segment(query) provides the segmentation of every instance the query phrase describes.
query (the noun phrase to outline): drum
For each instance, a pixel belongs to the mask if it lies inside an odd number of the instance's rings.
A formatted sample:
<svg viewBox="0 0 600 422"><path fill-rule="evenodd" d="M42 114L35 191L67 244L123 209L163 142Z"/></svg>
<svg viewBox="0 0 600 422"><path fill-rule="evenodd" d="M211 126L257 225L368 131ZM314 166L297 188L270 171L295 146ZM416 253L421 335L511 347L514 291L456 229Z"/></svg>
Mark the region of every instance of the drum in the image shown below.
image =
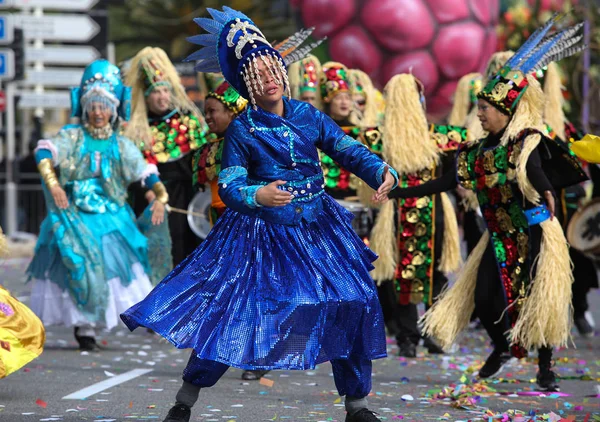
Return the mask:
<svg viewBox="0 0 600 422"><path fill-rule="evenodd" d="M600 198L595 198L577 211L571 219L567 228L567 239L572 247L580 251L595 262L596 264L600 263Z"/></svg>
<svg viewBox="0 0 600 422"><path fill-rule="evenodd" d="M187 216L189 226L196 236L203 240L206 238L212 226L211 226L209 214L212 197L209 188L203 192L198 192L192 199L188 206L188 212L190 212Z"/></svg>
<svg viewBox="0 0 600 422"><path fill-rule="evenodd" d="M374 219L372 211L366 206L359 202L344 200L336 200L337 202L354 215L354 219L352 221L352 226L355 232L362 238L368 237L373 226Z"/></svg>

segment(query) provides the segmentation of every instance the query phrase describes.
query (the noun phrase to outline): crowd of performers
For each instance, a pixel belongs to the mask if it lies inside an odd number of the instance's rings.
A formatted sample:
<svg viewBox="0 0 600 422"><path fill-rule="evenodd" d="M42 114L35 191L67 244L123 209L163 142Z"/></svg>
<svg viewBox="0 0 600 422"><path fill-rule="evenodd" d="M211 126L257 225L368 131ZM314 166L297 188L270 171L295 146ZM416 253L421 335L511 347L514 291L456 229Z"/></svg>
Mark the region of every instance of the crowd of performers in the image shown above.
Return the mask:
<svg viewBox="0 0 600 422"><path fill-rule="evenodd" d="M495 53L484 74L467 74L458 84L452 111L443 125L427 121L424 85L412 74L396 74L380 93L364 72L307 54L317 43L303 45L311 31L303 31L273 46L248 17L226 6L197 21L206 32L189 40L204 47L189 57L210 85L202 113L187 97L173 65L162 49L146 47L130 61L123 79L119 68L101 59L90 64L72 96L72 114L80 123L65 126L54 138L40 140L35 152L48 209L28 272L31 283L31 311L0 288L0 378L17 369L42 353L45 326L71 326L81 350L97 351L96 330L114 328L121 319L130 330L142 326L191 352L181 385L165 421L187 421L202 389L212 387L231 365L244 370L243 379L258 379L271 369L304 370L329 361L350 422L380 420L368 407L372 361L386 356L386 332L396 339L400 356L416 357L420 341L430 354L448 353L468 325L482 324L494 349L477 375L482 378L495 377L509 361L537 350L539 361L537 384L542 391L557 391L558 383L552 368L553 348L567 346L572 321L582 336L594 335L586 295L598 283L593 259L568 244L564 234L571 218L587 197L585 181L598 175L597 165L584 163L572 150L590 148L563 113L560 77L554 61L582 50L578 25L548 37L557 17L535 32L519 51ZM202 243L191 231L184 211L198 191L210 190L209 218L213 228ZM426 313L419 321L418 305L424 303ZM458 274L455 282L447 288L450 273Z"/></svg>

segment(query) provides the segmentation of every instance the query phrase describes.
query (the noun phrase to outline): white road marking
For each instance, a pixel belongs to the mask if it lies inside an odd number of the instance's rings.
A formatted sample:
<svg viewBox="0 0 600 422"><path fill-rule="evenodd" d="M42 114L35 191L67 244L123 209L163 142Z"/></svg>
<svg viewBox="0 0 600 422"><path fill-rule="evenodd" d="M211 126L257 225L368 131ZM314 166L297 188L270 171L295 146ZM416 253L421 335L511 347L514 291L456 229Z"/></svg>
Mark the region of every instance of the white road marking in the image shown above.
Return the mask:
<svg viewBox="0 0 600 422"><path fill-rule="evenodd" d="M138 377L153 371L152 369L134 369L132 370L97 383L61 398L67 400L82 400L100 392Z"/></svg>

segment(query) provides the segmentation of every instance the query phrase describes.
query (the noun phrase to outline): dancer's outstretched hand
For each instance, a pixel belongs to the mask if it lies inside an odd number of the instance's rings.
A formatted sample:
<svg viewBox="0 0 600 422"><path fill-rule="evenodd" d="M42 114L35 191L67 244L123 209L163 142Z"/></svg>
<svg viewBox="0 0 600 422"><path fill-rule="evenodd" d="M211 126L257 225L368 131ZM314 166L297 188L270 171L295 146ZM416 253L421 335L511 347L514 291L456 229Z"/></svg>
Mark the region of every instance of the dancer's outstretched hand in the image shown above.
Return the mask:
<svg viewBox="0 0 600 422"><path fill-rule="evenodd" d="M271 207L284 206L290 203L293 197L289 192L278 189L278 186L284 185L287 181L277 180L257 190L256 195L256 201L261 205Z"/></svg>
<svg viewBox="0 0 600 422"><path fill-rule="evenodd" d="M389 166L386 166L384 170L383 177L383 182L380 186L377 191L373 196L373 201L380 203L385 202L388 198L387 196L392 189L394 185L395 179L393 175L389 171Z"/></svg>
<svg viewBox="0 0 600 422"><path fill-rule="evenodd" d="M151 207L152 215L151 220L153 225L159 225L164 221L165 209L165 205L159 201L155 201L153 205Z"/></svg>
<svg viewBox="0 0 600 422"><path fill-rule="evenodd" d="M57 185L50 188L50 192L53 198L56 205L59 209L65 209L69 206L67 196L64 190L60 185Z"/></svg>

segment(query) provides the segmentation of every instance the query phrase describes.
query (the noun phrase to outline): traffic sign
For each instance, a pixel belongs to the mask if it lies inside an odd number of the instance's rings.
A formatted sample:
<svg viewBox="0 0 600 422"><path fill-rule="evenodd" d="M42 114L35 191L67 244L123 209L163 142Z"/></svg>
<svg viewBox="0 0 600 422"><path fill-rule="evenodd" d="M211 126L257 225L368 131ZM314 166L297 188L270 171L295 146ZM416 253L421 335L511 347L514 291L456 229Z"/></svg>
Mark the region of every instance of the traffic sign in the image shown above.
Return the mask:
<svg viewBox="0 0 600 422"><path fill-rule="evenodd" d="M48 86L63 87L70 87L79 86L83 75L83 69L79 68L46 68L43 70L32 70L28 69L26 72L26 77L23 83L27 85L36 85L36 84Z"/></svg>
<svg viewBox="0 0 600 422"><path fill-rule="evenodd" d="M21 109L48 108L59 108L66 109L70 108L70 93L67 91L47 91L42 93L38 93L26 91L20 92L20 100L18 106Z"/></svg>
<svg viewBox="0 0 600 422"><path fill-rule="evenodd" d="M25 39L39 39L52 41L86 42L95 36L100 31L100 27L90 16L83 14L56 14L40 16L14 14L14 24L23 28Z"/></svg>
<svg viewBox="0 0 600 422"><path fill-rule="evenodd" d="M0 49L0 80L9 80L14 78L15 74L15 67L14 52L12 49L8 49Z"/></svg>
<svg viewBox="0 0 600 422"><path fill-rule="evenodd" d="M25 50L25 57L27 62L34 62L38 61L47 64L80 65L86 65L101 57L98 50L91 46L64 45L62 46L45 46L41 49L29 48Z"/></svg>
<svg viewBox="0 0 600 422"><path fill-rule="evenodd" d="M4 45L12 43L14 38L14 24L12 15L8 14L2 14L0 17L0 44L4 44Z"/></svg>
<svg viewBox="0 0 600 422"><path fill-rule="evenodd" d="M0 113L2 113L6 111L6 95L4 91L0 91Z"/></svg>
<svg viewBox="0 0 600 422"><path fill-rule="evenodd" d="M21 9L25 9L37 7L40 7L44 9L55 10L78 11L86 11L91 9L99 0L15 0L0 0L0 8L10 8L12 7Z"/></svg>

